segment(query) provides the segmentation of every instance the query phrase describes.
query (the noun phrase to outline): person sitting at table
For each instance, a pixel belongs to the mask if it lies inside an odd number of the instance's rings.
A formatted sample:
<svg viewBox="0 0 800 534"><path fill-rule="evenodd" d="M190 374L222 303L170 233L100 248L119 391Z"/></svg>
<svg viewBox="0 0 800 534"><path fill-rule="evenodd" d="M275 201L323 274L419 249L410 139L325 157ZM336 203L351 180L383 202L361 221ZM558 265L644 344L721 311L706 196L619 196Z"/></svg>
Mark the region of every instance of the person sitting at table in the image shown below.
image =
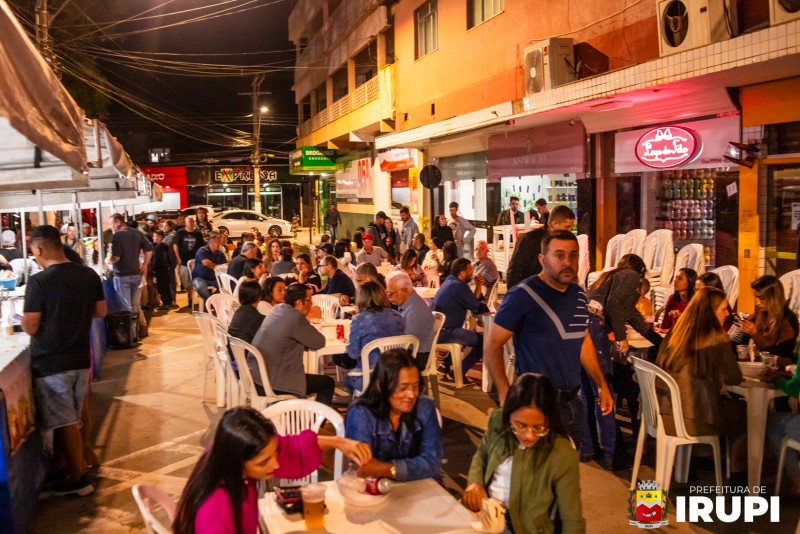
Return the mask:
<svg viewBox="0 0 800 534"><path fill-rule="evenodd" d="M390 255L384 248L373 245L373 236L370 234L363 234L363 247L356 255L356 260L357 264L366 263L371 263L376 267L380 267L383 261L394 263L394 259Z"/></svg>
<svg viewBox="0 0 800 534"><path fill-rule="evenodd" d="M745 403L720 394L724 385L738 385L743 378L727 335L722 326L728 314L728 302L724 291L705 286L696 293L662 343L655 363L672 376L678 385L686 430L691 436L714 435L726 435L730 445L731 485L746 485L746 458L747 452ZM671 403L665 395L661 400L661 413L665 432L669 435L676 435Z"/></svg>
<svg viewBox="0 0 800 534"><path fill-rule="evenodd" d="M312 306L307 286L293 282L286 290L284 299L265 317L253 339L252 345L259 349L266 365L268 378L276 394L289 394L303 397L316 393L317 401L331 406L335 387L335 381L329 376L304 373L303 355L306 350L318 350L324 347L326 343L325 336L310 323L306 316ZM257 365L252 356L248 356L248 363L257 388L261 385Z"/></svg>
<svg viewBox="0 0 800 534"><path fill-rule="evenodd" d="M483 282L480 276L476 277L476 282L474 292L468 285L473 278L473 266L467 258L458 258L453 262L452 272L438 290L433 303L433 311L438 311L444 314L446 318L439 337L439 343L456 343L470 348L469 352L462 361L462 372L464 376L476 363L482 359L483 347L483 335L472 330L463 329L467 311L471 311L474 315L489 313L488 307L477 299L482 290ZM454 378L450 369L452 358L448 353L438 371L450 378Z"/></svg>
<svg viewBox="0 0 800 534"><path fill-rule="evenodd" d="M547 376L531 373L523 373L510 388L503 407L494 410L490 416L487 429L469 468L467 487L462 502L469 509L476 512L481 510L483 499L491 497L502 502L507 510L506 518L507 532L522 534L555 530L550 512L555 503L562 533L584 533L586 528L581 506L578 456L561 422L556 392Z"/></svg>
<svg viewBox="0 0 800 534"><path fill-rule="evenodd" d="M245 263L248 259L256 259L260 261L257 257L258 249L257 245L252 242L245 242L240 249L240 253L235 255L228 264L227 274L235 279L239 279L243 275L243 271Z"/></svg>
<svg viewBox="0 0 800 534"><path fill-rule="evenodd" d="M459 258L458 253L458 249L454 241L449 241L444 243L442 250L442 262L440 268L440 283L444 283L445 279L451 274L453 262Z"/></svg>
<svg viewBox="0 0 800 534"><path fill-rule="evenodd" d="M402 335L406 332L403 317L396 311L391 309L391 305L384 288L374 281L365 282L359 289L356 298L358 313L354 318L351 324L350 336L346 354L334 359L335 363L341 367L358 372L362 370L361 350L369 343L379 338ZM345 384L351 394L356 390L363 391L362 376L352 376L348 374L345 379ZM377 349L368 355L370 368L374 367L379 355Z"/></svg>
<svg viewBox="0 0 800 534"><path fill-rule="evenodd" d="M273 263L270 272L271 276L278 276L292 273L296 266L292 256L293 252L291 248L282 248L280 261Z"/></svg>
<svg viewBox="0 0 800 534"><path fill-rule="evenodd" d="M707 272L705 274L699 275L695 284L695 289L696 291L704 287L713 287L723 291L725 291L725 289L721 279L715 272ZM733 326L735 314L733 308L729 306L729 314L723 326L725 331L731 333L731 327Z"/></svg>
<svg viewBox="0 0 800 534"><path fill-rule="evenodd" d="M800 414L793 413L788 411L777 411L769 414L766 432L766 438L776 457L778 457L784 437L800 441ZM800 375L796 369L793 375L767 368L761 378L764 381L773 382L776 387L790 397L798 397L800 393ZM800 468L797 450L787 446L784 466L788 475L788 488L781 492L785 494L795 494L800 493Z"/></svg>
<svg viewBox="0 0 800 534"><path fill-rule="evenodd" d="M319 265L319 273L321 277L327 277L327 282L324 287L320 290L319 294L335 295L339 297L342 305L348 305L355 297L355 287L351 278L338 267L338 262L335 257L331 255L324 256Z"/></svg>
<svg viewBox="0 0 800 534"><path fill-rule="evenodd" d="M386 283L384 275L378 272L377 268L371 263L360 263L355 269L354 281L356 289L360 288L365 282L372 281L379 283L382 287L386 288Z"/></svg>
<svg viewBox="0 0 800 534"><path fill-rule="evenodd" d="M434 402L428 397L420 394L420 374L410 350L392 349L381 354L366 391L351 403L345 421L346 437L369 445L374 456L359 467L358 475L362 477L386 477L402 482L431 478L439 480L443 449L441 442L441 431Z"/></svg>
<svg viewBox="0 0 800 534"><path fill-rule="evenodd" d="M264 315L268 315L275 306L284 302L286 286L286 280L276 276L270 276L263 284L261 300L258 304L258 311Z"/></svg>
<svg viewBox="0 0 800 534"><path fill-rule="evenodd" d="M238 298L239 290L242 284L246 281L257 281L262 287L268 277L267 272L262 260L255 258L245 260L241 278L238 279L237 287L235 288L233 293L234 297Z"/></svg>
<svg viewBox="0 0 800 534"><path fill-rule="evenodd" d="M796 363L797 359L795 348L798 335L798 318L786 303L785 295L782 283L776 277L769 275L758 277L751 285L755 302L756 313L747 319L741 321L741 331L751 338L760 351L779 356L778 366L782 369L786 364ZM746 338L736 341L740 344L747 344L750 339Z"/></svg>
<svg viewBox="0 0 800 534"><path fill-rule="evenodd" d="M420 372L424 371L427 365L434 335L434 318L428 304L414 289L411 279L404 271L392 271L387 277L387 296L392 305L397 306L399 312L403 317L405 325L404 333L418 337L419 343L416 359Z"/></svg>
<svg viewBox="0 0 800 534"><path fill-rule="evenodd" d="M351 265L356 266L355 254L351 253L351 242L347 239L341 239L334 244L334 255L340 263L340 268L344 269Z"/></svg>
<svg viewBox="0 0 800 534"><path fill-rule="evenodd" d="M218 292L219 288L214 273L216 266L227 263L227 259L224 254L220 249L220 235L215 232L210 234L207 244L197 250L195 257L195 263L193 272L191 274L193 287L200 297L205 301L212 295L211 291Z"/></svg>
<svg viewBox="0 0 800 534"><path fill-rule="evenodd" d="M252 279L245 281L238 286L238 298L240 306L235 311L228 327L228 334L249 343L251 343L265 316L256 308L261 300L262 289L258 282Z"/></svg>
<svg viewBox="0 0 800 534"><path fill-rule="evenodd" d="M296 260L296 267L295 271L297 275L297 281L304 284L309 284L315 286L317 292L322 286L322 282L319 276L314 272L310 256L304 253L299 255Z"/></svg>
<svg viewBox="0 0 800 534"><path fill-rule="evenodd" d="M642 282L645 278L647 269L642 258L634 254L627 254L620 258L617 268L603 273L587 291L589 317L588 330L597 354L601 369L609 386L614 382L615 371L612 358L615 350L621 353L627 353L629 349L626 331L628 325L653 344L655 353L662 339L644 319L636 308ZM613 469L616 445L617 427L614 412L604 415L600 407L597 387L583 369L581 375L581 395L587 415L584 419L584 431L580 446L581 460L590 461L595 453L590 426L591 419L596 421L599 443L603 453L603 468ZM638 391L625 397L637 404ZM625 381L633 379L620 373L619 378ZM626 383L626 391L631 390L630 384ZM615 342L609 341L612 334Z"/></svg>
<svg viewBox="0 0 800 534"><path fill-rule="evenodd" d="M281 252L282 248L278 239L271 239L266 246L266 250L263 256L263 260L267 273L271 273L272 264L279 262L281 259Z"/></svg>
<svg viewBox="0 0 800 534"><path fill-rule="evenodd" d="M422 262L422 266L423 270L427 270L434 271L439 274L441 273L441 267L443 260L441 248L443 245L439 238L433 238L430 242L430 246Z"/></svg>
<svg viewBox="0 0 800 534"><path fill-rule="evenodd" d="M414 286L423 287L427 286L425 275L421 267L417 263L417 253L412 249L408 249L402 254L400 262L393 270L405 272L408 275Z"/></svg>
<svg viewBox="0 0 800 534"><path fill-rule="evenodd" d="M696 271L689 268L682 268L676 273L673 285L674 291L673 295L669 298L664 309L661 327L664 330L668 330L674 325L678 318L688 305L694 294L697 277Z"/></svg>
<svg viewBox="0 0 800 534"><path fill-rule="evenodd" d="M265 481L274 477L290 479L303 478L320 467L323 450L338 449L359 466L365 465L372 457L369 447L357 441L335 436L319 435L309 429L295 435L279 435L270 421L257 411L248 407L237 407L229 410L222 416L215 433L213 445L203 453L189 478L179 501L172 529L175 534L200 534L225 533L256 534L259 529L259 519L257 481Z"/></svg>

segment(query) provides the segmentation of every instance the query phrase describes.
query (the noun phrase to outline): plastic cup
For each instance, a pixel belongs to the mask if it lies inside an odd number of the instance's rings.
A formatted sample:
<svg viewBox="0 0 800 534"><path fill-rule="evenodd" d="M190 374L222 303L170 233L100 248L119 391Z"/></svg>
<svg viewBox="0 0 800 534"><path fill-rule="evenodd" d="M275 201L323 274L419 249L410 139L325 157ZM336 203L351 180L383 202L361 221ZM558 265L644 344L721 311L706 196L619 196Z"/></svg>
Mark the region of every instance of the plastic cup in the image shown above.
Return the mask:
<svg viewBox="0 0 800 534"><path fill-rule="evenodd" d="M778 356L767 353L761 353L763 362L766 367L777 370L778 366Z"/></svg>
<svg viewBox="0 0 800 534"><path fill-rule="evenodd" d="M324 529L325 492L327 488L322 484L310 484L300 487L303 503L303 515L307 530L320 530Z"/></svg>
<svg viewBox="0 0 800 534"><path fill-rule="evenodd" d="M750 353L748 345L737 345L737 361L750 361Z"/></svg>

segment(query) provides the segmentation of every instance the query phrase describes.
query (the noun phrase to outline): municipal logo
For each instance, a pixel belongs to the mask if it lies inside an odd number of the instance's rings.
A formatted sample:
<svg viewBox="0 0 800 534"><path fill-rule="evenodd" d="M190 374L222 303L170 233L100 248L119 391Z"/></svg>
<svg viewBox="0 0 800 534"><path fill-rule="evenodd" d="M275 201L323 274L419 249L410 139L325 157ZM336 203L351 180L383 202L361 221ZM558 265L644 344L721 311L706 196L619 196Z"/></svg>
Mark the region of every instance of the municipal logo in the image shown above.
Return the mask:
<svg viewBox="0 0 800 534"><path fill-rule="evenodd" d="M638 490L634 489L630 489L628 500L629 524L644 529L654 529L668 524L667 516L668 508L668 492L660 490L660 483L653 481L643 481L638 483Z"/></svg>

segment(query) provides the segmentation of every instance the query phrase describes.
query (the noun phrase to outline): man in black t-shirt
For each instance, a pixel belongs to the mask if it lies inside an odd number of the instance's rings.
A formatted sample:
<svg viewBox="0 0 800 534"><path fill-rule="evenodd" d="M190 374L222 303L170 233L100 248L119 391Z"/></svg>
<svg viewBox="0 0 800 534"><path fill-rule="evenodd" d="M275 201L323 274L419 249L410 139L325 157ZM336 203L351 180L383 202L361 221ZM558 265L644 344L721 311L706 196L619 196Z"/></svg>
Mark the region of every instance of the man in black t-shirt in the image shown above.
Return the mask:
<svg viewBox="0 0 800 534"><path fill-rule="evenodd" d="M82 406L89 379L90 357L90 327L94 317L103 317L106 310L102 284L97 274L90 268L70 262L65 255L58 230L51 225L43 225L34 230L31 240L31 250L43 270L31 276L27 282L22 329L31 336L30 351L37 415L40 427L53 432L53 453L56 459L55 465L64 466L65 472L51 475L63 475L63 480L53 485L50 492L56 495L88 495L95 490L84 474L85 466L83 444L80 428Z"/></svg>
<svg viewBox="0 0 800 534"><path fill-rule="evenodd" d="M202 232L197 228L195 219L192 215L185 219L186 226L177 232L173 245L175 253L178 258L179 274L182 290L187 290L191 287L191 273L187 266L188 261L193 260L197 252L205 243Z"/></svg>

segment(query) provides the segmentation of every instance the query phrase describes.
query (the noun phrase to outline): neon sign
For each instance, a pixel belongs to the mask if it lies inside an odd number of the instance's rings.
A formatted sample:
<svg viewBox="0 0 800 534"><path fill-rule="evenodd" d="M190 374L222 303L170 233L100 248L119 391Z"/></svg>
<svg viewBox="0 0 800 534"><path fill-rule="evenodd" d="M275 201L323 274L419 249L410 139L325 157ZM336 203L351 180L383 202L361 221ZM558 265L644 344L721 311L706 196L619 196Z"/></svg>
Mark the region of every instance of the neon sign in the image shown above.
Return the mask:
<svg viewBox="0 0 800 534"><path fill-rule="evenodd" d="M687 128L673 126L669 127L657 128L650 130L640 137L636 145L636 157L644 165L658 169L674 168L693 159L697 154L700 143L697 133Z"/></svg>

